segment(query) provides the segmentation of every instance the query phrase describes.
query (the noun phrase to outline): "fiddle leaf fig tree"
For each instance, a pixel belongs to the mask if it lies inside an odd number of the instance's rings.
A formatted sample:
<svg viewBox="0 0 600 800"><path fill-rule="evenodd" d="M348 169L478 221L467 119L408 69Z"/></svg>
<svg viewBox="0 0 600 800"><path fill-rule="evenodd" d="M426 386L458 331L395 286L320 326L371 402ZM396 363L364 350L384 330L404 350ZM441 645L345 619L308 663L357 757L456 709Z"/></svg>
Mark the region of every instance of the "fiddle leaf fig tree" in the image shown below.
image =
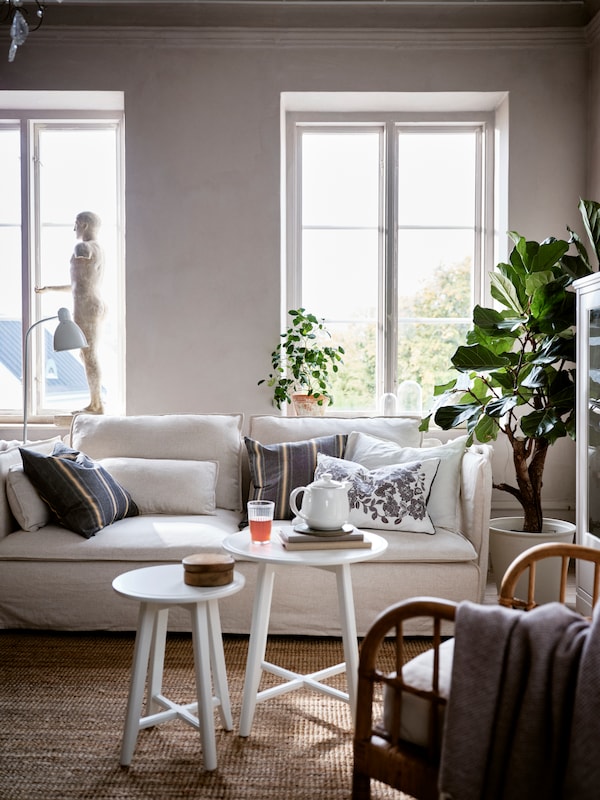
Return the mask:
<svg viewBox="0 0 600 800"><path fill-rule="evenodd" d="M271 355L272 371L267 378L259 381L258 385L265 383L273 389L273 403L280 409L284 403L291 404L293 393L305 391L309 395L316 395L318 405L323 406L325 397L333 405L333 397L330 391L332 373L337 373L345 351L343 347L326 344L331 335L325 326L324 321L302 308L287 311L292 321L287 330L281 334L281 340Z"/></svg>
<svg viewBox="0 0 600 800"><path fill-rule="evenodd" d="M517 233L510 233L514 245L508 263L501 263L491 275L491 293L498 307L488 308L476 305L473 312L473 326L467 336L466 344L458 347L451 360L460 376L449 383L435 387L434 394L439 398L432 413L422 421L421 430L428 430L431 418L444 430L466 425L470 443L476 438L480 443L495 440L501 431L506 437L512 449L516 485L505 483L494 484L494 488L513 494L524 511L523 531L542 532L543 513L541 497L544 468L549 447L562 437L575 437L575 294L569 287L574 280L593 271L586 249L578 236L568 228L570 234L569 241L550 238L542 242L529 241ZM579 206L585 229L596 254L600 257L600 207L598 203L581 200ZM576 255L568 255L571 244L576 247Z"/></svg>

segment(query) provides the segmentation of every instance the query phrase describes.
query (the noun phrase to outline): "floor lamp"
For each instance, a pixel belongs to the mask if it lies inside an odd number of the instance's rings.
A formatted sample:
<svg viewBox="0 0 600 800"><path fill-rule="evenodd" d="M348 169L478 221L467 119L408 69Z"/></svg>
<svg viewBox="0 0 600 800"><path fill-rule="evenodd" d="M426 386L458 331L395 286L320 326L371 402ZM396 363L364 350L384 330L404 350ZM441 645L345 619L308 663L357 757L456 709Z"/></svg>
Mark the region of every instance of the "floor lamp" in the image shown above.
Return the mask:
<svg viewBox="0 0 600 800"><path fill-rule="evenodd" d="M23 406L24 410L23 443L27 443L27 434L29 399L29 350L30 334L35 327L43 323L57 318L59 322L54 334L53 347L55 351L64 351L84 348L89 345L82 330L71 318L70 310L61 307L56 315L42 319L33 323L26 332L24 355L23 388Z"/></svg>

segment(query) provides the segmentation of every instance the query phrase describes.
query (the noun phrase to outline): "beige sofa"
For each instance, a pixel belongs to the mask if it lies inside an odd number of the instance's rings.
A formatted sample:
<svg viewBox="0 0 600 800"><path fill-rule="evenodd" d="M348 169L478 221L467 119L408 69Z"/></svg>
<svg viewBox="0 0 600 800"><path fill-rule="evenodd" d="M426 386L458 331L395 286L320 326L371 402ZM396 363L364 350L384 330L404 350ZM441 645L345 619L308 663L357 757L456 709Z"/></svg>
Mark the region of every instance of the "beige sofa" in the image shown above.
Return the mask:
<svg viewBox="0 0 600 800"><path fill-rule="evenodd" d="M116 417L85 415L75 417L67 444L101 463L131 494L143 513L114 522L88 539L46 519L38 529L22 530L14 512L25 526L35 529L35 505L28 495L15 497L15 486L24 481L18 447L0 453L0 627L75 630L133 630L137 623L137 605L117 595L110 584L122 572L152 564L177 563L191 553L220 552L223 538L239 529L247 496L248 457L244 439L242 414L225 414ZM448 502L452 476L447 470L445 493L434 498L439 469L429 495L438 517L434 535L403 530L375 530L390 542L386 553L376 560L353 565L352 574L358 633L364 634L377 614L391 603L416 595L434 595L454 600L482 601L488 562L488 526L491 501L491 448L477 445L463 452L456 442L452 459L457 484ZM396 417L314 418L259 416L249 419L247 434L270 458L279 451L274 445L344 434L372 470L382 447L384 463L417 455L424 460L440 449L424 447L416 419ZM285 568L285 575L275 582L270 633L292 635L339 635L335 577L311 568ZM247 579L245 590L221 602L223 632L248 633L257 564L241 561L237 566ZM208 466L197 499L194 490L177 490L190 484L185 475L200 464ZM187 615L173 611L170 621L173 629L188 629ZM444 528L449 511L456 514L456 530ZM28 446L44 453L51 451L52 441ZM449 461L443 449L439 463Z"/></svg>

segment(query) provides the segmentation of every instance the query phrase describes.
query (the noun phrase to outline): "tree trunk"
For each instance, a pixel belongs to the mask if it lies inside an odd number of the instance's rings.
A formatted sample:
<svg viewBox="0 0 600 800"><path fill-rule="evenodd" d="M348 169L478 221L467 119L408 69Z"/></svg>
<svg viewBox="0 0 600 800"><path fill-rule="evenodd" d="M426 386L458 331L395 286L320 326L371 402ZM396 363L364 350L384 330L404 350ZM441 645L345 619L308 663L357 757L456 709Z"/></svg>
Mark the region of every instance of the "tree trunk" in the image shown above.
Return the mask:
<svg viewBox="0 0 600 800"><path fill-rule="evenodd" d="M541 498L543 472L549 444L546 439L536 439L533 448L533 452L528 461L528 447L532 440L514 439L512 443L513 451L513 460L517 483L520 495L520 501L523 507L524 517L523 530L527 532L541 532L543 527L543 516Z"/></svg>

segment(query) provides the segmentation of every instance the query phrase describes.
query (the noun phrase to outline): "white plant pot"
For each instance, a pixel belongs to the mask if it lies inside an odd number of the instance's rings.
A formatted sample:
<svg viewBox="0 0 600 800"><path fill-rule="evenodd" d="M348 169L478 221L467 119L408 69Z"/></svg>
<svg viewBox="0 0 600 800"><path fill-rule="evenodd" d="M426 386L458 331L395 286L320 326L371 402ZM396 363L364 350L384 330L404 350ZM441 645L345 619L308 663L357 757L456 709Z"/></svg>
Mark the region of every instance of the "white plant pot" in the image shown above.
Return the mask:
<svg viewBox="0 0 600 800"><path fill-rule="evenodd" d="M493 574L498 592L505 572L514 559L526 550L535 545L551 542L569 543L573 542L576 528L575 524L562 520L548 518L544 519L542 533L527 533L522 531L522 516L497 518L490 520L490 557ZM557 558L551 558L539 563L536 568L536 600L539 604L558 600L561 560ZM516 594L521 599L527 599L528 571L526 571L517 583Z"/></svg>

